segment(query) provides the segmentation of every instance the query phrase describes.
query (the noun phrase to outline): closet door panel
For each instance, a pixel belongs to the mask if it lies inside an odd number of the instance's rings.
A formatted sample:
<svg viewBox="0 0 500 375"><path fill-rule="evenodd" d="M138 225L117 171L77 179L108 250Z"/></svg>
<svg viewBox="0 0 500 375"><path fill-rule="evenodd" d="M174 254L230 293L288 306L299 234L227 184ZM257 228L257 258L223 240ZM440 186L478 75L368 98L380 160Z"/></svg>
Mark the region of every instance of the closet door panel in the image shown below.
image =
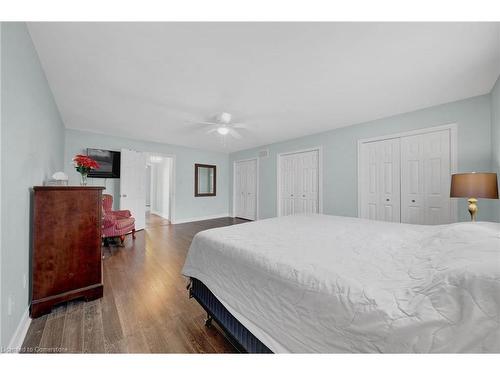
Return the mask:
<svg viewBox="0 0 500 375"><path fill-rule="evenodd" d="M289 215L307 213L319 213L319 169L318 171L319 152L316 150L312 151L302 152L280 156L280 215Z"/></svg>
<svg viewBox="0 0 500 375"><path fill-rule="evenodd" d="M361 155L361 177L362 181L361 206L361 217L377 221L379 209L379 178L378 174L379 168L378 154L377 149L378 147L376 142L362 144Z"/></svg>
<svg viewBox="0 0 500 375"><path fill-rule="evenodd" d="M250 160L248 161L240 161L235 164L235 216L251 220L255 220L256 218L256 174L256 160Z"/></svg>
<svg viewBox="0 0 500 375"><path fill-rule="evenodd" d="M401 138L401 187L402 191L401 198L401 221L405 223L418 224L424 224L424 212L425 208L424 197L424 185L422 135L416 135Z"/></svg>
<svg viewBox="0 0 500 375"><path fill-rule="evenodd" d="M244 174L244 169L242 163L238 161L235 168L235 217L243 217L245 212L244 189L244 184L243 180Z"/></svg>
<svg viewBox="0 0 500 375"><path fill-rule="evenodd" d="M256 220L256 193L257 189L256 182L257 182L256 178L256 166L257 160L250 160L246 162L247 190L245 195L246 199L246 218L252 220Z"/></svg>
<svg viewBox="0 0 500 375"><path fill-rule="evenodd" d="M293 178L294 174L294 162L290 155L280 156L280 215L285 216L293 214L294 202L294 182Z"/></svg>
<svg viewBox="0 0 500 375"><path fill-rule="evenodd" d="M424 171L426 204L425 219L425 224L442 224L451 222L451 201L449 197L449 189L451 181L450 144L450 136L449 131L440 131L426 135L424 145Z"/></svg>
<svg viewBox="0 0 500 375"><path fill-rule="evenodd" d="M300 207L301 213L318 213L318 151L311 151L303 153L297 155L299 163L299 170L297 176L302 182L299 186L299 190L297 192L298 198L301 202Z"/></svg>
<svg viewBox="0 0 500 375"><path fill-rule="evenodd" d="M402 222L414 224L442 224L451 222L451 202L449 196L449 190L451 174L450 151L450 130L441 131L412 136L402 138L402 179L401 183L402 189Z"/></svg>
<svg viewBox="0 0 500 375"><path fill-rule="evenodd" d="M379 172L380 191L379 198L380 199L378 219L383 221L400 222L400 138L378 142Z"/></svg>
<svg viewBox="0 0 500 375"><path fill-rule="evenodd" d="M361 151L360 155L361 161L360 169L361 179L361 217L373 220L379 220L395 222L400 222L400 142L399 138L367 143L361 145Z"/></svg>
<svg viewBox="0 0 500 375"><path fill-rule="evenodd" d="M293 179L293 184L294 188L293 192L294 202L294 210L293 214L299 214L304 213L305 207L305 201L303 197L304 185L304 179L303 156L300 154L294 154L292 158L294 166Z"/></svg>

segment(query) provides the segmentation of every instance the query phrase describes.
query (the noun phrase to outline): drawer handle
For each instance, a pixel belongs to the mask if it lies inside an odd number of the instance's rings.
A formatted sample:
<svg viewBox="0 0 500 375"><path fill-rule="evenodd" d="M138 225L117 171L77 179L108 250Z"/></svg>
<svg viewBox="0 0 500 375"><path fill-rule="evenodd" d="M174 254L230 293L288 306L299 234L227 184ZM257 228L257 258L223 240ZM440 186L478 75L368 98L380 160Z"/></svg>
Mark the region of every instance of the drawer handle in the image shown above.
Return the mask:
<svg viewBox="0 0 500 375"><path fill-rule="evenodd" d="M415 203L415 201L416 200L412 199L412 203Z"/></svg>

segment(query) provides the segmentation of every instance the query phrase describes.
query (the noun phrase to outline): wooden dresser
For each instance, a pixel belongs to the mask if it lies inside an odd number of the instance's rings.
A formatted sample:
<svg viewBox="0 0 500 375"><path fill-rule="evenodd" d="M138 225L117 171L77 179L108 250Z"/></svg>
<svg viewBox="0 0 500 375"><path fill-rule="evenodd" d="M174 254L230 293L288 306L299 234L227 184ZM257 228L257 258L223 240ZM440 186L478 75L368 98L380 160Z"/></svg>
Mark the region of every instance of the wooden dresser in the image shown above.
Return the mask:
<svg viewBox="0 0 500 375"><path fill-rule="evenodd" d="M99 298L103 296L101 241L102 187L37 186L33 188L34 192L33 246L32 263L32 297L30 313L33 318L49 313L54 305L67 301L79 298L90 300Z"/></svg>

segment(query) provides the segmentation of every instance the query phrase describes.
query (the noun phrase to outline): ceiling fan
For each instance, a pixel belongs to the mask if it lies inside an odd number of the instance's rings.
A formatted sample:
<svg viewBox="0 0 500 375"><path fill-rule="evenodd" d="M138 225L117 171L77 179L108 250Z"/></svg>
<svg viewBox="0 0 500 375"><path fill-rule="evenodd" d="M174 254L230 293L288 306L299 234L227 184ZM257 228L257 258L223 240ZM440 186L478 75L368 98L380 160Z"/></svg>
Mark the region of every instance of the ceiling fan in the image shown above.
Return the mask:
<svg viewBox="0 0 500 375"><path fill-rule="evenodd" d="M231 135L233 137L237 139L241 139L242 137L240 133L235 129L242 128L247 128L245 124L239 123L232 123L231 121L232 117L231 113L223 112L216 116L214 122L200 122L200 124L209 125L211 128L207 131L207 135L208 134L216 132L220 135L224 137L227 135Z"/></svg>

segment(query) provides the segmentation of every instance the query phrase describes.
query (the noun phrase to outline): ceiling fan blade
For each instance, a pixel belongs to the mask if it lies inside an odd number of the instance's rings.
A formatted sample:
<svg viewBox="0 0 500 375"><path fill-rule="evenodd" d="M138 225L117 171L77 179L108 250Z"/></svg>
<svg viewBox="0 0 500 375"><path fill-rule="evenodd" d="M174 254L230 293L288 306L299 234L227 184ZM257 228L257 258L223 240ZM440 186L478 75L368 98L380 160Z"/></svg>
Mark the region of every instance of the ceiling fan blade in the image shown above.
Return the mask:
<svg viewBox="0 0 500 375"><path fill-rule="evenodd" d="M184 134L189 134L195 132L203 132L210 128L209 126L205 124L196 123L192 123L184 125L180 131L181 132Z"/></svg>
<svg viewBox="0 0 500 375"><path fill-rule="evenodd" d="M233 129L229 129L229 134L231 134L234 138L238 139L242 139L242 137L237 131Z"/></svg>
<svg viewBox="0 0 500 375"><path fill-rule="evenodd" d="M205 122L201 121L203 122L198 122L198 124L207 125L219 125L218 123L212 122Z"/></svg>
<svg viewBox="0 0 500 375"><path fill-rule="evenodd" d="M249 127L246 124L242 123L237 123L230 125L234 128L239 128L246 129Z"/></svg>
<svg viewBox="0 0 500 375"><path fill-rule="evenodd" d="M213 129L209 129L206 133L207 134L213 133L213 132L217 131L217 128L211 128Z"/></svg>

